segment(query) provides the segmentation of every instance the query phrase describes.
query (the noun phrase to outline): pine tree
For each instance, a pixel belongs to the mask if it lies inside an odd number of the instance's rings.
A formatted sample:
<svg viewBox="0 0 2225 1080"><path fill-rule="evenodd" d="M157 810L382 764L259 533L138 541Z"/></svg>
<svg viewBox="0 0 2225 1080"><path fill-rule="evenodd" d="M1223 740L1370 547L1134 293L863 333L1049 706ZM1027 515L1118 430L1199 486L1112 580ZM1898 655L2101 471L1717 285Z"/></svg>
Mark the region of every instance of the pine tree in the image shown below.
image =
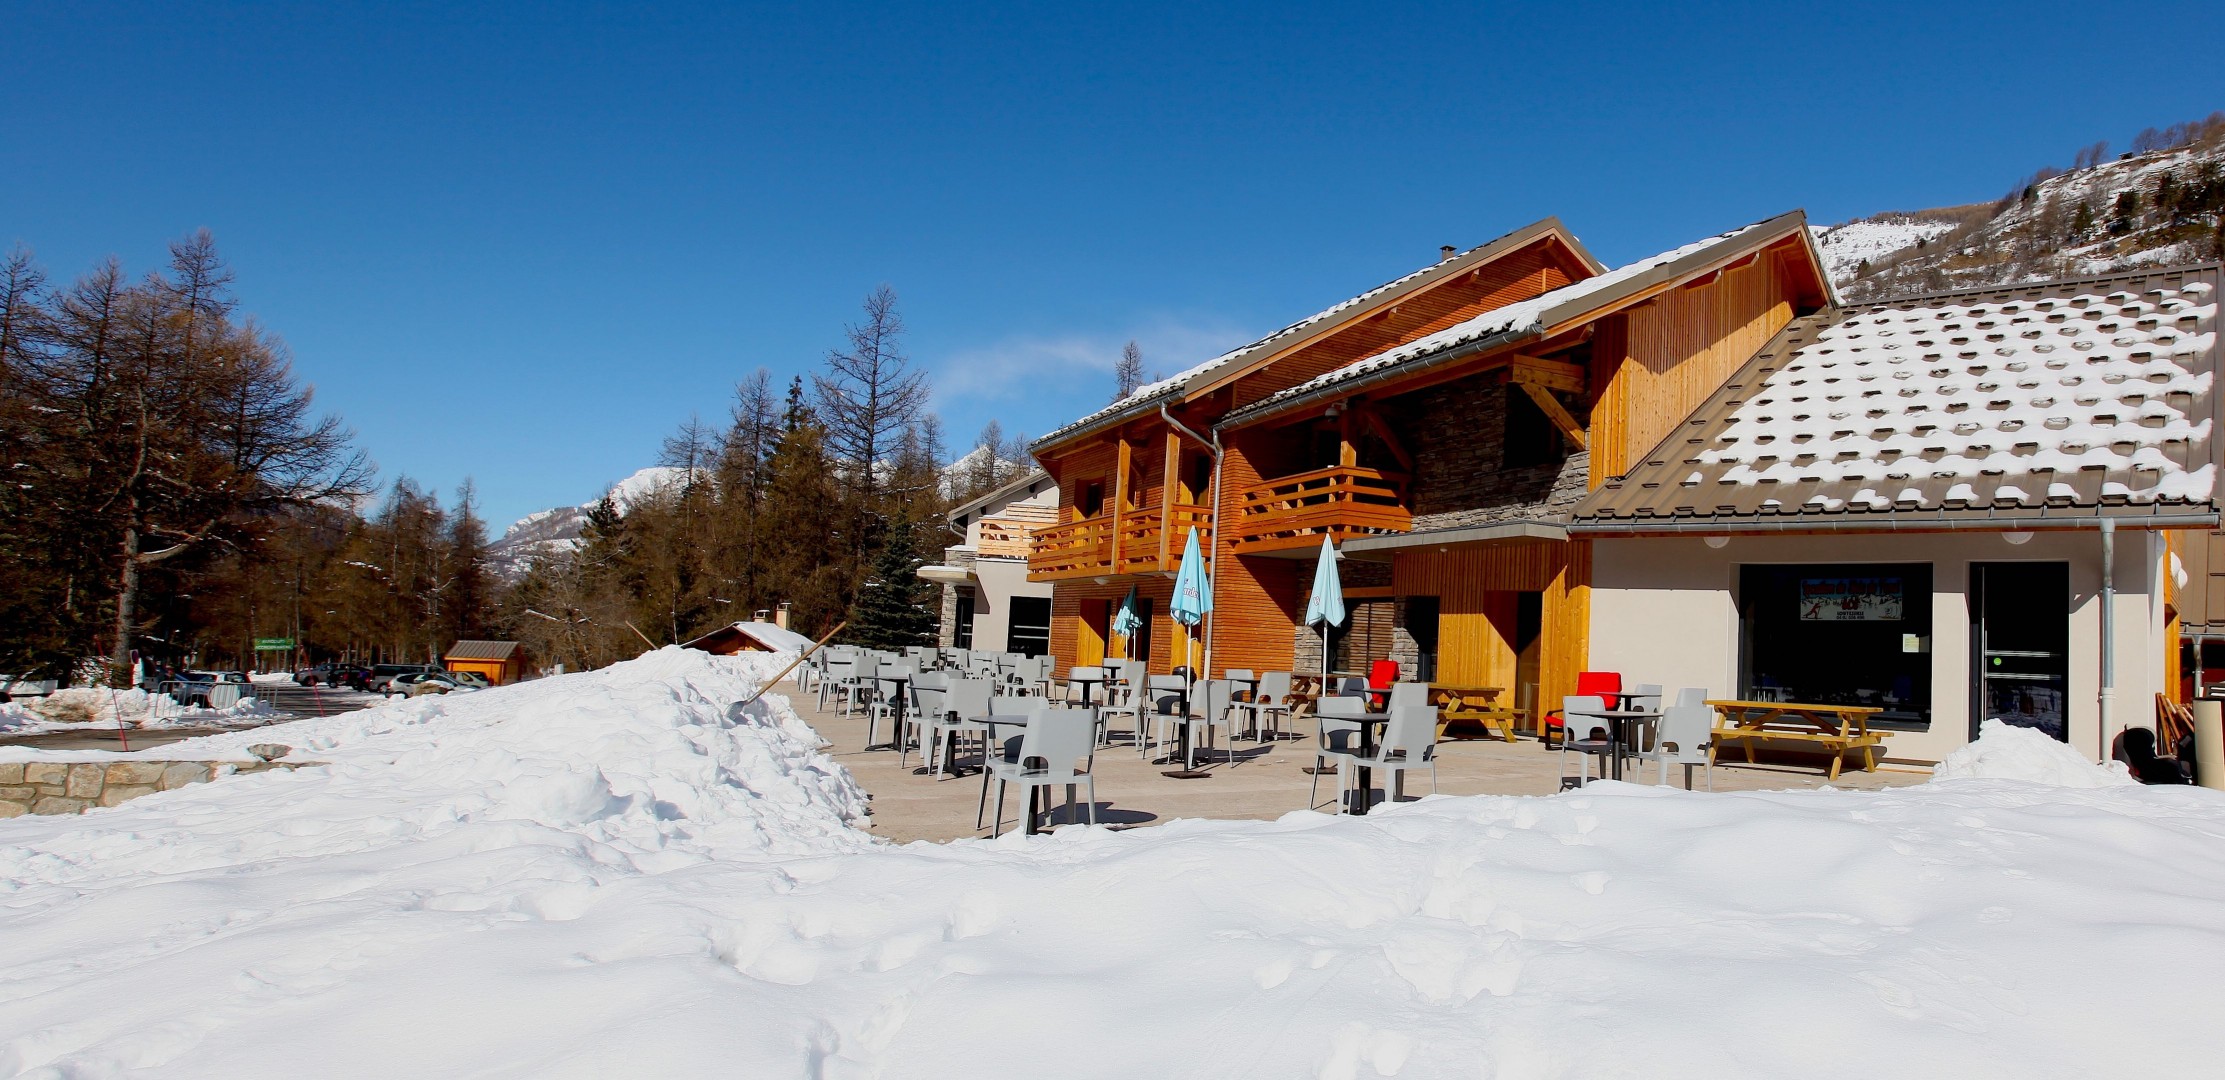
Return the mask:
<svg viewBox="0 0 2225 1080"><path fill-rule="evenodd" d="M844 639L871 648L892 649L932 643L939 624L939 590L916 575L921 564L914 529L904 522L885 530L885 538L872 563L870 576L860 585Z"/></svg>
<svg viewBox="0 0 2225 1080"><path fill-rule="evenodd" d="M1122 355L1115 368L1116 389L1111 400L1117 402L1128 397L1145 383L1143 362L1140 347L1137 341L1131 339L1123 348Z"/></svg>

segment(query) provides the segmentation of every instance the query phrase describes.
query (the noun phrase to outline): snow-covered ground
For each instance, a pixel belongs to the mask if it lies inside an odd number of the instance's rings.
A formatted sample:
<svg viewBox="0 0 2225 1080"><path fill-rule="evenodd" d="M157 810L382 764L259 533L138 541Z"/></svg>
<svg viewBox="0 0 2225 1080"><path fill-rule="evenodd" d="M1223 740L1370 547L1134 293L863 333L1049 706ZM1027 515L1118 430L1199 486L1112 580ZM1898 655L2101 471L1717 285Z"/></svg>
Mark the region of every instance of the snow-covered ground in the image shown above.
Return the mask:
<svg viewBox="0 0 2225 1080"><path fill-rule="evenodd" d="M1553 798L1434 798L1357 819L1300 812L1274 822L1179 822L1126 832L1071 828L1046 837L894 847L856 829L864 798L779 697L740 709L766 661L663 650L611 669L211 738L218 747L282 741L325 766L227 779L75 817L0 820L0 1074L50 1077L155 1076L1372 1077L2205 1075L2215 1058L2197 1018L2225 1003L2225 796L2130 785L2055 745L1996 732L1941 770L1961 778L1884 792L1697 793L1607 783Z"/></svg>
<svg viewBox="0 0 2225 1080"><path fill-rule="evenodd" d="M1875 262L1887 256L1954 231L1956 225L1944 221L1886 217L1853 221L1834 227L1812 227L1826 271L1835 283L1850 280L1863 261Z"/></svg>

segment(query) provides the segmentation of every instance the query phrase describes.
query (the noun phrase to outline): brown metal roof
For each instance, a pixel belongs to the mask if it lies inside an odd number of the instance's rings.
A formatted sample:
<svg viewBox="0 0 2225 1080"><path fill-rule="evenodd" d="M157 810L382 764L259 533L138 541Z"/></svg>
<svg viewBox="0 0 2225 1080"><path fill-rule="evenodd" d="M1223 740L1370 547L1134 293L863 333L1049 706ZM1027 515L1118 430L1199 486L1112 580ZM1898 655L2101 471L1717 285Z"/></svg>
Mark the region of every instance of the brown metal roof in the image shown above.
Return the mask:
<svg viewBox="0 0 2225 1080"><path fill-rule="evenodd" d="M2106 516L2184 525L2215 514L2219 267L2208 265L1910 297L1796 319L1625 476L1609 480L1576 506L1571 533L1697 531L1751 527L1840 528L2045 527Z"/></svg>
<svg viewBox="0 0 2225 1080"><path fill-rule="evenodd" d="M493 641L459 640L445 653L444 660L486 660L501 661L511 659L521 647L516 641Z"/></svg>

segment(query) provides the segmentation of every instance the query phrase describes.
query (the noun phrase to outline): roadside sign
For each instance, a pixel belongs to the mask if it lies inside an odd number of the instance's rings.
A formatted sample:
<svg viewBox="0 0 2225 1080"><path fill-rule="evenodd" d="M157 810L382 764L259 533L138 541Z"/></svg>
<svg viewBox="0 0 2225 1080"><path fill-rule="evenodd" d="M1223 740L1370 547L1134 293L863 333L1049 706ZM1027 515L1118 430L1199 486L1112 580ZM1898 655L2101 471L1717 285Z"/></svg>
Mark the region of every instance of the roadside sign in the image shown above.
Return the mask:
<svg viewBox="0 0 2225 1080"><path fill-rule="evenodd" d="M268 639L254 639L254 650L258 652L282 652L291 651L294 647L294 641L289 638L272 638Z"/></svg>

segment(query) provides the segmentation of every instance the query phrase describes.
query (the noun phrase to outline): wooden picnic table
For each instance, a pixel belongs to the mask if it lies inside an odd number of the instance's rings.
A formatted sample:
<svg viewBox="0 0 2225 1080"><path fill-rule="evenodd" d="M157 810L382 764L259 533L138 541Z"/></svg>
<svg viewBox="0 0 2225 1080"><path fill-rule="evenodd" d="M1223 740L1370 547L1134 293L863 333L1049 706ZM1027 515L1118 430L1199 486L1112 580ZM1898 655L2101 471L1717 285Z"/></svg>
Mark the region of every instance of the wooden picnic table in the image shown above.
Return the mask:
<svg viewBox="0 0 2225 1080"><path fill-rule="evenodd" d="M1473 721L1496 731L1508 743L1516 742L1515 723L1523 717L1523 710L1499 707L1496 699L1505 692L1502 687L1440 683L1430 683L1428 701L1439 709L1437 736L1442 739L1448 726L1455 721Z"/></svg>
<svg viewBox="0 0 2225 1080"><path fill-rule="evenodd" d="M1868 717L1883 711L1877 707L1738 700L1708 700L1703 703L1719 711L1710 752L1710 765L1726 743L1744 743L1748 763L1754 763L1755 743L1767 740L1801 742L1820 746L1831 754L1827 774L1830 779L1838 778L1844 754L1859 748L1864 754L1864 772L1876 770L1876 750L1884 738L1867 730Z"/></svg>

